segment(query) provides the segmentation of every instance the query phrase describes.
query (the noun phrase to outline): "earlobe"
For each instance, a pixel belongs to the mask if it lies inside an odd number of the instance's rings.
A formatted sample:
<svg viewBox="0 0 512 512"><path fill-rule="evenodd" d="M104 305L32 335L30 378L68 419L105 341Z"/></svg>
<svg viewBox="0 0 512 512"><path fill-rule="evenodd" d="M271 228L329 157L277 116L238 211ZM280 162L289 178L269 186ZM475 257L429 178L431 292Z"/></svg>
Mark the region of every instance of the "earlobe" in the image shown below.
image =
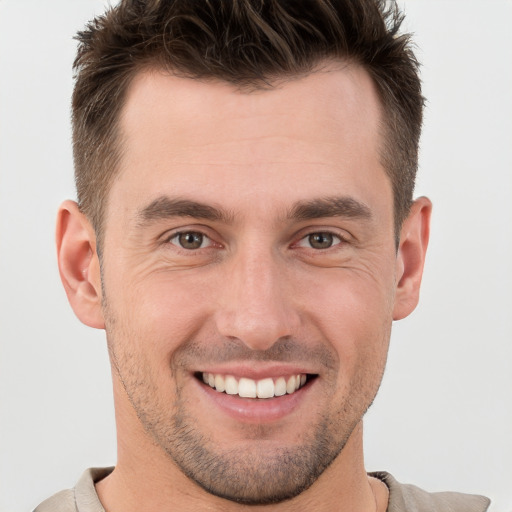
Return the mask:
<svg viewBox="0 0 512 512"><path fill-rule="evenodd" d="M399 320L409 315L415 308L419 299L419 294L430 230L430 218L433 205L427 197L421 197L414 201L409 214L402 226L396 264L397 286L393 314L393 320Z"/></svg>
<svg viewBox="0 0 512 512"><path fill-rule="evenodd" d="M99 260L96 250L96 240L94 230L89 222L79 209L76 203L72 201L65 201L60 207L58 213L56 235L57 253L60 276L70 304L78 318L86 325L97 328L104 328L104 322L102 312L101 280Z"/></svg>

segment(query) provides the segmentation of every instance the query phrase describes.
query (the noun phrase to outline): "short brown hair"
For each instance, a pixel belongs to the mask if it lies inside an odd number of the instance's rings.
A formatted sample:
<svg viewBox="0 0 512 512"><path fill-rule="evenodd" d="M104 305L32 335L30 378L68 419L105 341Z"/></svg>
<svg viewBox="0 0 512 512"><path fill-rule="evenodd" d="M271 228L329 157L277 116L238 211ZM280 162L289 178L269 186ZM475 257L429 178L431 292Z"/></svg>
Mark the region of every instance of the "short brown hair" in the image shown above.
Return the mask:
<svg viewBox="0 0 512 512"><path fill-rule="evenodd" d="M72 104L75 175L79 206L95 227L100 243L106 205L111 182L117 171L121 152L118 130L118 122L128 86L135 75L145 67L158 67L184 77L227 81L242 89L268 87L277 80L301 75L311 71L323 61L341 60L361 65L372 77L378 89L384 112L382 163L391 180L394 197L395 228L397 232L410 207L416 175L423 105L417 61L412 51L409 36L398 34L403 17L394 1L389 8L384 0L122 0L119 4L93 20L77 36L79 46L74 66L76 78Z"/></svg>

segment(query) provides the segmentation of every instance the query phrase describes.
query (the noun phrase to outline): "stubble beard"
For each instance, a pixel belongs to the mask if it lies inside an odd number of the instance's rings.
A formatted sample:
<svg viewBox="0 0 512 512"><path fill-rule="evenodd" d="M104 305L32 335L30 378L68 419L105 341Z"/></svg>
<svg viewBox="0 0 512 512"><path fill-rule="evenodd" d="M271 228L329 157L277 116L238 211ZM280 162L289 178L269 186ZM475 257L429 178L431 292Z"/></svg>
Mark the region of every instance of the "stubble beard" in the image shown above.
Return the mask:
<svg viewBox="0 0 512 512"><path fill-rule="evenodd" d="M176 404L171 424L164 428L162 423L150 433L153 437L185 475L209 493L237 503L251 505L263 505L282 502L298 495L311 486L342 450L353 428L341 439L337 439L334 425L326 418L320 418L312 431L304 434L300 443L291 447L265 447L265 439L271 435L271 428L264 426L256 426L248 432L247 447L220 452L216 450L214 441L198 429L187 413L181 397Z"/></svg>
<svg viewBox="0 0 512 512"><path fill-rule="evenodd" d="M256 425L245 447L222 451L216 450L215 441L198 427L198 423L187 411L187 399L176 385L174 403L170 407L168 402L161 400L155 377L143 353L130 353L125 346L130 346L128 333L121 333L110 311L106 316L108 346L113 367L145 431L187 477L212 495L242 504L253 505L265 505L282 502L297 496L310 487L342 451L351 435L375 397L381 381L363 371L351 385L352 393L339 405L334 416L331 410L318 415L307 432L302 433L301 442L289 447L260 448L269 434L269 429L263 425ZM368 380L374 383L368 386Z"/></svg>

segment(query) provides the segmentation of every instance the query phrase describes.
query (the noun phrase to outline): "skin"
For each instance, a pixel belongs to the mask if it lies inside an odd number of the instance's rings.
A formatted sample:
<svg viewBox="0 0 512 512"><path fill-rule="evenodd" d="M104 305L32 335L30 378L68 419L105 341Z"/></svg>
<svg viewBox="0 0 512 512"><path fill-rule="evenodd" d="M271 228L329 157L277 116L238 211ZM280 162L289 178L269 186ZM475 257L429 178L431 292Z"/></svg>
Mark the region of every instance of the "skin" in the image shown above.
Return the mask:
<svg viewBox="0 0 512 512"><path fill-rule="evenodd" d="M361 419L378 391L385 365L392 321L405 317L416 307L428 237L431 204L425 197L416 200L402 228L398 251L395 244L391 185L379 159L381 110L375 87L365 71L354 66L332 67L281 84L271 90L243 93L224 83L194 81L147 71L137 76L130 88L120 123L125 148L119 173L109 193L101 274L94 231L74 202L64 202L59 213L57 240L61 275L72 307L85 324L106 330L112 365L118 437L118 463L113 473L95 486L107 512L140 510L142 502L147 510L284 510L347 511L387 509L387 487L364 473ZM301 373L316 377L294 397L293 408L274 397L274 413L257 412L252 399L240 399L240 412L228 414L222 395L199 382L196 371L255 376ZM202 245L196 249L183 248L178 233L195 233ZM312 234L321 234L328 247L312 246Z"/></svg>

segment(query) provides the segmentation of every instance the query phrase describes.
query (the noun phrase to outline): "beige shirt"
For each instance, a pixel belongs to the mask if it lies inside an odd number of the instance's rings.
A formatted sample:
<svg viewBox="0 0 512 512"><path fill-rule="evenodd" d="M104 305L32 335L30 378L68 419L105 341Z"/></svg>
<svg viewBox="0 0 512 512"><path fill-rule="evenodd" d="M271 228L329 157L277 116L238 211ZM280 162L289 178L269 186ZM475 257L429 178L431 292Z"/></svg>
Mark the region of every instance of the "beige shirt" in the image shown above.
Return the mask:
<svg viewBox="0 0 512 512"><path fill-rule="evenodd" d="M406 484L400 484L389 474L385 472L378 472L369 474L383 481L389 488L389 501L387 512L484 512L489 508L490 500L482 496L472 495L450 492L428 493L415 486ZM94 483L107 476L114 468L93 468L85 471L76 485L74 489L61 491L39 505L33 512L105 512L96 493Z"/></svg>

